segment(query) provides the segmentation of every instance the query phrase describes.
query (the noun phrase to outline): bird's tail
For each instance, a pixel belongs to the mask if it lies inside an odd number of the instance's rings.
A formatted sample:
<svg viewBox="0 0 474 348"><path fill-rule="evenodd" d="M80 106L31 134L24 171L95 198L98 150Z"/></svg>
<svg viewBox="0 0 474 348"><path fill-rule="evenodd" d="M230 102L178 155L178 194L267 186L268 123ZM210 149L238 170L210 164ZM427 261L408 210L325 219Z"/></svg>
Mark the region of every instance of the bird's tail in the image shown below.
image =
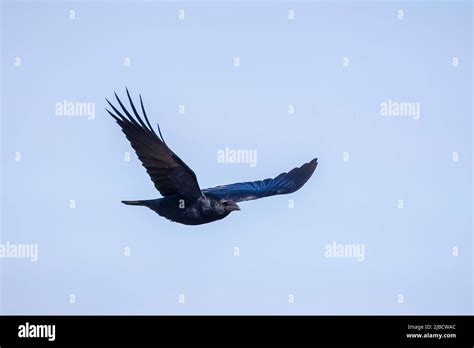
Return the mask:
<svg viewBox="0 0 474 348"><path fill-rule="evenodd" d="M132 205L139 206L144 205L143 203L146 201L142 201L136 200L134 201L120 201L124 204L128 205Z"/></svg>
<svg viewBox="0 0 474 348"><path fill-rule="evenodd" d="M148 207L152 209L159 205L159 203L160 199L151 199L149 200L143 200L125 201L121 201L122 203L126 205L139 206L144 206Z"/></svg>
<svg viewBox="0 0 474 348"><path fill-rule="evenodd" d="M122 203L126 205L139 206L144 206L151 209L161 215L159 211L160 205L160 201L161 203L162 199L152 199L150 200L142 200L126 201L122 201Z"/></svg>

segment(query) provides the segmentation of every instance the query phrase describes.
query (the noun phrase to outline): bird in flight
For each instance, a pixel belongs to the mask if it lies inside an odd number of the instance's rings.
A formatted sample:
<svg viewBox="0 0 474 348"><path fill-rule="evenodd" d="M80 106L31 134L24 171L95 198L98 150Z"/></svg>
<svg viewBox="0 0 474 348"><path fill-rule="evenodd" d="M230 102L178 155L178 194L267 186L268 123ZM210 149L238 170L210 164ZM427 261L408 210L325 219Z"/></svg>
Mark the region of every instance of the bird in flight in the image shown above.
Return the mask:
<svg viewBox="0 0 474 348"><path fill-rule="evenodd" d="M192 169L171 150L165 142L158 123L158 135L149 122L140 94L141 117L133 103L127 88L126 90L133 116L127 109L115 92L115 96L122 112L106 99L112 110L105 109L116 121L129 141L157 189L163 197L149 200L122 201L125 205L145 206L171 221L187 225L198 225L213 222L224 218L232 212L241 209L236 203L275 195L293 193L302 187L312 175L317 166L317 158L296 168L272 178L258 181L229 184L201 190L195 174Z"/></svg>

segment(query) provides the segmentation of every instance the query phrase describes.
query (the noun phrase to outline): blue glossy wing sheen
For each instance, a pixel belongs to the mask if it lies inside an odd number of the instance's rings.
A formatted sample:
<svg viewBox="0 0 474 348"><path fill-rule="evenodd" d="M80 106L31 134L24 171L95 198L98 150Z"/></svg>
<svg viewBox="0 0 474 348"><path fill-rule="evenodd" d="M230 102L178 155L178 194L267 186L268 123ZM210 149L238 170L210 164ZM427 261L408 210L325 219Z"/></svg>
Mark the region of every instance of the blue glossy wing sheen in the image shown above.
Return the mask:
<svg viewBox="0 0 474 348"><path fill-rule="evenodd" d="M308 180L311 177L317 166L317 158L299 167L293 169L287 173L283 173L274 178L270 178L258 181L237 183L209 188L201 191L206 195L218 199L228 199L237 202L256 199L275 195L292 193L300 189Z"/></svg>

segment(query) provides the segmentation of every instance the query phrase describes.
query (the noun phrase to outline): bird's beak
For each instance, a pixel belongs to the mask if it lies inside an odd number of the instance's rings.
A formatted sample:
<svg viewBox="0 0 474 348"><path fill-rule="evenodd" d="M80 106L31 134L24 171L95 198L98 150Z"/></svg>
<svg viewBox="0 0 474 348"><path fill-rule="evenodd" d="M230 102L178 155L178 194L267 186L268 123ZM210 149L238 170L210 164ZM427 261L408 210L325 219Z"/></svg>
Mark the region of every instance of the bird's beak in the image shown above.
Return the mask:
<svg viewBox="0 0 474 348"><path fill-rule="evenodd" d="M234 211L239 211L241 210L239 206L235 203L234 202L231 206L231 210L233 211L236 210Z"/></svg>

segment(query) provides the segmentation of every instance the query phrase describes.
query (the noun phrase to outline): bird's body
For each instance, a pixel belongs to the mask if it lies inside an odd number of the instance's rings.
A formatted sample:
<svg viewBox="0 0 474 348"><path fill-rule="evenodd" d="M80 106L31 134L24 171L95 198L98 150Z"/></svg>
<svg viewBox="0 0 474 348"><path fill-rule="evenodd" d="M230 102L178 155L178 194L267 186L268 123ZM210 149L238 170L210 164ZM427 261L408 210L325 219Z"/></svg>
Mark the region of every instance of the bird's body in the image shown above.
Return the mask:
<svg viewBox="0 0 474 348"><path fill-rule="evenodd" d="M172 221L187 225L198 225L208 223L222 219L229 215L232 210L239 210L235 204L235 209L230 209L215 199L204 196L199 198L193 202L189 200L187 203L186 197L179 195L173 195L162 198L150 200L134 201L123 201L124 204L131 205L139 205L148 207L160 215Z"/></svg>
<svg viewBox="0 0 474 348"><path fill-rule="evenodd" d="M106 110L117 122L131 144L157 189L163 197L158 199L129 201L121 201L125 204L148 207L160 215L172 221L187 225L198 225L213 222L224 218L232 212L241 209L236 203L275 195L292 193L300 189L312 175L317 166L317 158L301 166L281 174L276 177L258 181L251 181L219 186L202 190L200 188L195 173L166 145L158 125L159 137L153 129L148 119L140 95L140 103L144 121L137 111L127 89L127 94L134 116L130 114L116 94L115 96L123 112L123 114L107 100L114 112Z"/></svg>

